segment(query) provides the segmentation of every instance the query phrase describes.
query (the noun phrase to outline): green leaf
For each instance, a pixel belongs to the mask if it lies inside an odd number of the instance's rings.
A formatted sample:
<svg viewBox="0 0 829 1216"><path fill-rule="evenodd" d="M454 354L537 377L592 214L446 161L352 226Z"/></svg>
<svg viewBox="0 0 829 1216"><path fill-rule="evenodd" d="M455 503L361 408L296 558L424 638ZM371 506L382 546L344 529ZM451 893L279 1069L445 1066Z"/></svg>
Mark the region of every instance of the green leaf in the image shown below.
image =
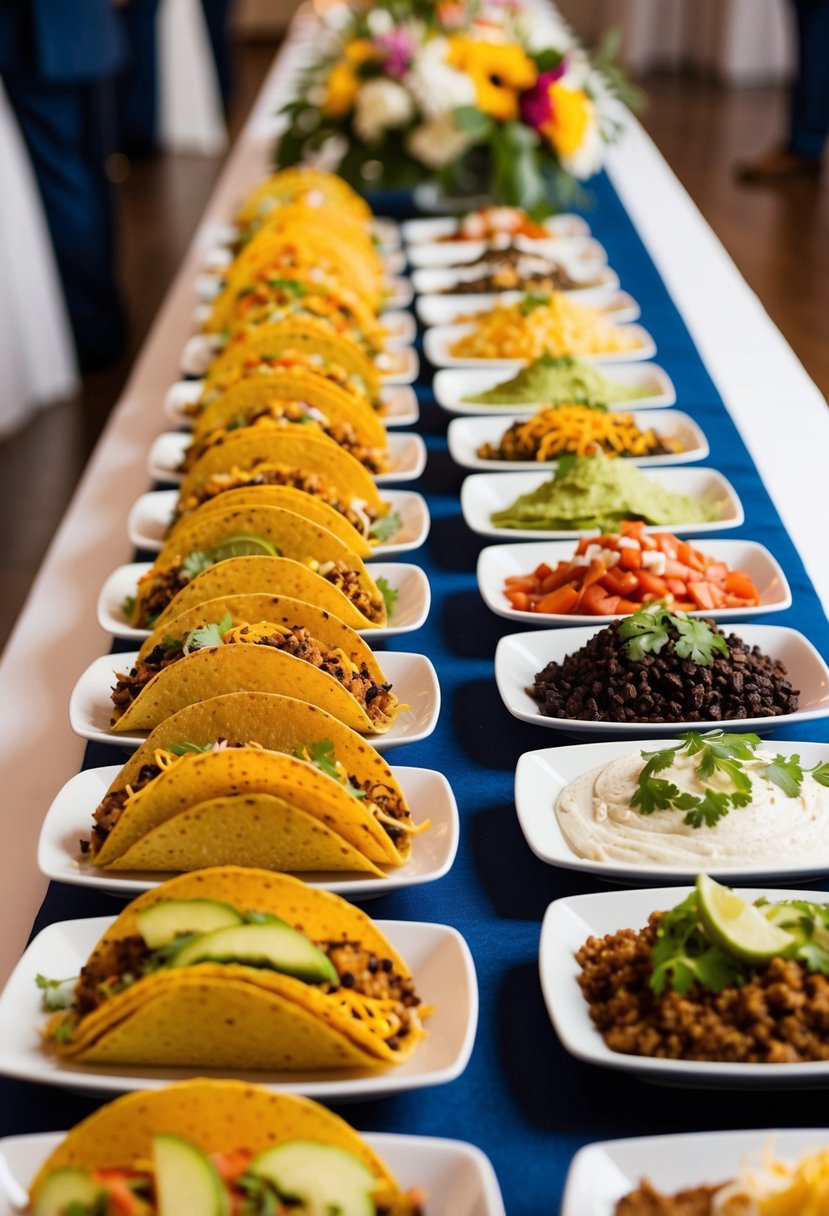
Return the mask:
<svg viewBox="0 0 829 1216"><path fill-rule="evenodd" d="M402 518L399 512L395 511L388 511L377 519L371 526L370 531L370 535L380 542L388 541L392 536L402 528Z"/></svg>
<svg viewBox="0 0 829 1216"><path fill-rule="evenodd" d="M518 310L521 315L526 317L539 308L549 305L551 298L549 294L539 293L528 293L520 302L518 306Z"/></svg>
<svg viewBox="0 0 829 1216"><path fill-rule="evenodd" d="M188 741L170 744L167 749L176 756L182 756L188 754L203 754L213 750L215 744L209 743L202 745Z"/></svg>
<svg viewBox="0 0 829 1216"><path fill-rule="evenodd" d="M380 592L383 599L387 615L390 618L395 604L399 597L399 591L391 586L387 579L381 577L376 580L376 584Z"/></svg>
<svg viewBox="0 0 829 1216"><path fill-rule="evenodd" d="M335 780L340 784L353 796L359 800L365 799L366 795L362 789L354 785L337 764L334 754L335 744L330 740L321 740L309 745L298 746L293 753L296 758L312 764L322 772Z"/></svg>
<svg viewBox="0 0 829 1216"><path fill-rule="evenodd" d="M228 612L223 617L219 623L211 623L198 628L190 632L183 641L183 652L186 656L196 650L204 648L220 646L224 644L224 634L233 627L233 616Z"/></svg>
<svg viewBox="0 0 829 1216"><path fill-rule="evenodd" d="M825 787L829 787L829 761L817 766L809 771L813 780Z"/></svg>
<svg viewBox="0 0 829 1216"><path fill-rule="evenodd" d="M79 977L75 976L61 979L51 979L38 972L35 982L38 988L43 992L42 1003L44 1009L48 1011L54 1011L67 1008L73 1003L73 991L66 988L66 985L75 983Z"/></svg>
<svg viewBox="0 0 829 1216"><path fill-rule="evenodd" d="M280 290L297 298L304 296L306 292L305 284L297 280L283 277L274 276L268 279L268 285L275 290Z"/></svg>
<svg viewBox="0 0 829 1216"><path fill-rule="evenodd" d="M698 619L678 617L671 614L670 619L680 637L673 643L673 648L678 657L690 660L702 666L712 665L716 653L728 658L729 651L724 638L713 631L706 621Z"/></svg>
<svg viewBox="0 0 829 1216"><path fill-rule="evenodd" d="M650 989L660 996L668 987L682 995L686 994L695 981L714 992L744 982L748 971L742 964L709 942L700 925L696 905L696 892L691 892L680 904L664 913L657 926L655 943L651 950L652 972L649 981Z"/></svg>
<svg viewBox="0 0 829 1216"><path fill-rule="evenodd" d="M778 754L764 770L763 775L777 786L789 797L795 797L799 795L803 779L803 770L800 764L800 758L797 754L787 757Z"/></svg>
<svg viewBox="0 0 829 1216"><path fill-rule="evenodd" d="M190 553L184 557L181 568L182 574L191 579L214 564L212 557L208 552L197 550Z"/></svg>
<svg viewBox="0 0 829 1216"><path fill-rule="evenodd" d="M67 1042L71 1039L73 1031L73 1024L70 1018L66 1017L54 1029L52 1033L55 1040L61 1043Z"/></svg>
<svg viewBox="0 0 829 1216"><path fill-rule="evenodd" d="M473 105L455 107L452 113L455 126L470 137L475 143L487 141L492 133L493 123L490 117Z"/></svg>
<svg viewBox="0 0 829 1216"><path fill-rule="evenodd" d="M136 605L136 597L133 595L128 595L121 601L120 608L125 617L129 619L133 617Z"/></svg>
<svg viewBox="0 0 829 1216"><path fill-rule="evenodd" d="M670 639L665 619L668 615L662 606L655 611L641 610L622 620L618 628L618 637L627 644L625 650L626 657L633 661L641 661L646 653L659 653Z"/></svg>
<svg viewBox="0 0 829 1216"><path fill-rule="evenodd" d="M717 822L728 814L731 807L731 799L727 793L708 789L701 800L696 800L696 806L688 811L684 818L684 823L694 828L699 828L704 825L710 827L715 826Z"/></svg>

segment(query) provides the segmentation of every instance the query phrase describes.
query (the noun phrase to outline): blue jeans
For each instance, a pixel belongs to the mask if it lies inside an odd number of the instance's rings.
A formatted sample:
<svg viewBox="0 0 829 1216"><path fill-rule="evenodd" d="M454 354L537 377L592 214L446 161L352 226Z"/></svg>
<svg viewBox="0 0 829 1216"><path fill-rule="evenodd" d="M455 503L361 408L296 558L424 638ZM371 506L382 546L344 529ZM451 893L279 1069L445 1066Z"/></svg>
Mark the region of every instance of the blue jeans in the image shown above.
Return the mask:
<svg viewBox="0 0 829 1216"><path fill-rule="evenodd" d="M799 156L816 159L821 157L829 132L829 0L793 0L797 27L798 69L792 92L789 142L790 150Z"/></svg>

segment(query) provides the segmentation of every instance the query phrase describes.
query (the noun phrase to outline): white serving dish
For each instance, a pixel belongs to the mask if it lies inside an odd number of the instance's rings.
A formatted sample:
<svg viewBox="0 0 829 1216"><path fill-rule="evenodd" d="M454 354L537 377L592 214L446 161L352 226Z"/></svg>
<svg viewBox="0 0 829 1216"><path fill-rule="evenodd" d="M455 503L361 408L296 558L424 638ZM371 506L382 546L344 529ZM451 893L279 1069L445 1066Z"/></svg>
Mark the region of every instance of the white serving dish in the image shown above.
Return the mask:
<svg viewBox="0 0 829 1216"><path fill-rule="evenodd" d="M419 374L419 360L416 352L410 345L402 344L395 347L393 342L389 342L389 348L375 359L385 384L412 384ZM223 346L223 339L214 335L196 334L186 342L180 360L180 370L183 377L203 377ZM408 327L414 326L414 320L409 313L397 314L407 318Z"/></svg>
<svg viewBox="0 0 829 1216"><path fill-rule="evenodd" d="M438 242L460 232L462 219L450 216L429 218L420 218L404 221L400 226L400 233L404 242L408 245L413 245ZM547 218L542 225L551 238L558 239L590 235L590 226L580 215L569 213L561 213Z"/></svg>
<svg viewBox="0 0 829 1216"><path fill-rule="evenodd" d="M489 546L480 552L477 569L478 588L487 606L497 615L519 623L544 627L610 624L614 616L591 616L580 614L543 614L512 608L503 591L506 577L528 574L544 561L553 568L558 561L569 559L575 549L573 541L543 541ZM707 611L694 610L687 615L712 618L722 623L784 610L791 606L792 599L790 587L783 571L768 549L756 542L741 540L705 540L698 542L690 539L690 544L719 561L724 561L731 569L744 571L751 576L760 594L760 604L755 608L729 608Z"/></svg>
<svg viewBox="0 0 829 1216"><path fill-rule="evenodd" d="M414 298L414 287L410 279L405 276L400 275L386 279L385 292L382 305L383 312L388 311L404 310L410 307Z"/></svg>
<svg viewBox="0 0 829 1216"><path fill-rule="evenodd" d="M595 534L598 529L568 530L496 527L491 521L491 514L510 507L522 495L532 492L552 476L549 472L499 473L473 473L465 479L461 492L461 506L465 521L470 529L480 535L502 540L564 539ZM743 506L732 485L716 470L710 468L671 467L663 469L642 469L642 475L657 482L672 492L689 495L710 507L717 515L712 519L692 519L669 525L646 525L646 531L670 531L677 534L700 533L738 527L744 522Z"/></svg>
<svg viewBox="0 0 829 1216"><path fill-rule="evenodd" d="M421 436L410 433L388 435L388 451L392 467L389 471L375 476L374 480L379 484L414 481L423 475L427 458L426 445ZM148 473L153 480L176 483L180 483L184 477L178 468L191 442L191 435L187 432L164 432L156 438L151 447L148 459Z"/></svg>
<svg viewBox="0 0 829 1216"><path fill-rule="evenodd" d="M440 709L440 687L436 672L430 660L422 655L388 650L381 655L381 665L400 703L409 707L401 711L388 732L366 737L379 752L406 743L418 742L433 734ZM146 737L146 733L115 735L110 730L112 704L110 695L115 671L128 671L134 664L137 652L103 655L91 663L77 681L70 696L69 719L71 729L80 737L129 750L137 749Z"/></svg>
<svg viewBox="0 0 829 1216"><path fill-rule="evenodd" d="M794 1164L809 1153L829 1148L829 1133L824 1128L788 1130L723 1131L627 1138L590 1144L580 1149L573 1159L567 1177L560 1216L614 1216L618 1201L639 1186L645 1177L664 1194L672 1195L681 1190L720 1183L734 1178L749 1158L758 1165L767 1151Z"/></svg>
<svg viewBox="0 0 829 1216"><path fill-rule="evenodd" d="M536 460L530 461L484 459L477 454L479 447L485 444L497 445L513 423L530 420L534 414L530 411L521 414L465 417L455 418L450 422L447 433L449 452L455 462L463 468L491 472L528 472L553 469L557 464L557 459L541 462ZM666 409L654 420L650 412L630 411L635 424L643 431L653 429L660 438L678 441L682 446L682 451L659 455L624 457L625 461L640 467L685 464L704 459L709 453L708 441L698 424L688 415L680 411Z"/></svg>
<svg viewBox="0 0 829 1216"><path fill-rule="evenodd" d="M619 288L619 275L600 257L593 266L588 259L583 258L574 266L571 259L558 255L555 261L571 274L571 278L579 280L583 283L568 290L567 294L572 298L580 300L584 291L598 291L611 292ZM411 282L414 291L420 296L449 293L469 297L471 293L465 290L471 278L463 267L424 267L412 271Z"/></svg>
<svg viewBox="0 0 829 1216"><path fill-rule="evenodd" d="M458 324L464 315L489 312L497 306L506 306L519 302L528 294L520 290L495 293L420 295L414 308L423 327L432 327ZM625 323L637 320L641 313L640 306L629 293L622 291L611 292L603 288L584 289L579 292L579 303L601 309L616 323Z"/></svg>
<svg viewBox="0 0 829 1216"><path fill-rule="evenodd" d="M387 428L412 425L419 421L419 407L414 389L406 385L387 385L380 390L383 403L383 412L378 416ZM190 379L175 382L166 393L164 401L164 413L166 418L176 426L191 426L192 420L185 411L185 407L198 401L203 389L203 381Z"/></svg>
<svg viewBox="0 0 829 1216"><path fill-rule="evenodd" d="M393 770L417 823L430 819L429 829L412 837L412 857L404 866L387 868L384 878L358 873L349 874L304 872L298 876L309 886L335 892L351 899L365 899L437 880L449 871L456 855L459 833L458 810L452 790L443 774L429 769L396 766ZM93 812L121 770L121 765L87 769L75 775L62 788L52 803L43 822L38 847L38 867L44 875L59 882L96 889L127 898L154 887L172 875L155 872L106 871L95 867L79 849L79 839L89 837Z"/></svg>
<svg viewBox="0 0 829 1216"><path fill-rule="evenodd" d="M436 368L497 368L517 372L526 362L520 359L496 358L490 359L454 356L450 352L451 346L459 339L472 331L472 324L457 324L453 325L434 326L424 332L423 349L426 359ZM626 331L635 337L637 345L630 350L614 351L603 354L579 355L584 362L599 364L614 362L634 362L652 359L656 352L656 345L650 334L639 324L625 325Z"/></svg>
<svg viewBox="0 0 829 1216"><path fill-rule="evenodd" d="M45 1051L38 1032L45 1022L35 975L59 976L76 974L113 918L99 917L51 924L31 942L0 995L0 1074L48 1084L101 1093L113 1093L158 1088L170 1082L197 1076L230 1076L264 1085L274 1090L300 1093L320 1100L358 1100L454 1081L465 1069L474 1043L478 1012L478 991L473 960L463 937L453 928L439 924L379 920L374 922L412 969L425 1004L435 1006L435 1014L427 1022L429 1032L410 1059L400 1067L275 1073L130 1066L70 1064Z"/></svg>
<svg viewBox="0 0 829 1216"><path fill-rule="evenodd" d="M788 862L782 855L769 862L738 866L732 862L719 863L714 848L717 836L711 835L712 855L694 866L672 866L662 863L643 861L634 863L615 860L597 860L581 857L573 851L561 829L554 807L562 790L574 779L623 755L658 749L654 741L640 738L609 742L579 744L527 752L520 757L515 773L515 804L519 823L529 846L535 855L550 865L595 876L607 882L636 885L659 883L694 883L700 865L704 865L705 872L720 882L788 884L798 881L812 881L829 873L829 842L823 855L816 855L807 862ZM804 767L812 767L829 759L829 744L766 741L766 746L775 753L799 756Z"/></svg>
<svg viewBox="0 0 829 1216"><path fill-rule="evenodd" d="M381 628L370 628L358 631L371 643L417 630L425 623L430 609L431 593L428 578L420 567L400 562L375 563L370 567L373 578L385 578L392 589L398 592L388 625ZM97 604L97 619L102 629L114 637L140 642L150 634L149 630L134 627L128 623L122 608L123 601L134 594L139 580L151 567L151 563L130 563L116 569L102 587Z"/></svg>
<svg viewBox="0 0 829 1216"><path fill-rule="evenodd" d="M608 1048L590 1018L588 1006L577 983L579 969L574 954L590 936L601 937L625 928L642 929L653 911L674 908L691 890L684 888L669 887L643 890L622 890L563 898L549 905L542 924L539 958L541 985L547 1009L562 1046L572 1055L585 1062L628 1073L653 1082L684 1087L763 1089L825 1087L829 1084L829 1061L817 1062L762 1064L711 1062L664 1059L617 1053ZM789 890L742 889L741 896L749 901L767 895L773 901L800 899L813 901L823 893Z"/></svg>
<svg viewBox="0 0 829 1216"><path fill-rule="evenodd" d="M487 391L510 379L513 373L500 368L480 370L469 367L464 369L446 369L436 372L433 383L433 390L437 403L450 414L488 416L503 414L517 416L534 412L546 402L481 404L463 401L463 397ZM662 368L652 363L638 363L606 365L601 370L607 378L622 384L639 387L647 391L648 395L634 400L611 403L609 408L615 411L647 410L671 406L676 402L676 391L670 378Z"/></svg>
<svg viewBox="0 0 829 1216"><path fill-rule="evenodd" d="M565 260L576 268L582 263L607 262L607 251L593 236L575 235L567 237L533 239L524 237L515 237L512 242L516 248L541 255L550 259ZM408 246L407 253L409 266L414 269L437 267L441 268L454 267L478 261L491 246L489 240L452 240L431 242Z"/></svg>
<svg viewBox="0 0 829 1216"><path fill-rule="evenodd" d="M505 1211L497 1179L489 1159L475 1145L443 1138L369 1132L360 1134L389 1167L404 1191L414 1188L422 1189L429 1197L429 1209L458 1216L504 1216ZM20 1210L9 1191L14 1184L25 1191L43 1162L62 1140L65 1133L48 1132L0 1138L0 1154L7 1164L11 1181L8 1176L0 1182L0 1216L12 1216Z"/></svg>
<svg viewBox="0 0 829 1216"><path fill-rule="evenodd" d="M179 493L175 490L149 491L136 501L128 516L128 533L131 543L138 548L154 552L161 550ZM384 490L383 499L389 503L392 511L400 512L402 526L391 541L378 544L373 551L380 558L415 550L423 544L429 532L430 518L424 496L412 491Z"/></svg>
<svg viewBox="0 0 829 1216"><path fill-rule="evenodd" d="M532 686L536 674L552 661L560 663L570 654L584 646L600 627L573 627L508 635L499 640L495 655L495 676L498 690L507 709L520 720L568 734L598 738L669 737L688 730L702 731L733 726L741 731L769 734L778 728L829 716L829 668L811 642L801 633L788 627L768 625L744 625L737 628L737 635L748 647L757 646L771 657L783 662L791 685L800 691L800 709L794 713L770 717L657 723L631 722L599 722L543 716L525 689Z"/></svg>

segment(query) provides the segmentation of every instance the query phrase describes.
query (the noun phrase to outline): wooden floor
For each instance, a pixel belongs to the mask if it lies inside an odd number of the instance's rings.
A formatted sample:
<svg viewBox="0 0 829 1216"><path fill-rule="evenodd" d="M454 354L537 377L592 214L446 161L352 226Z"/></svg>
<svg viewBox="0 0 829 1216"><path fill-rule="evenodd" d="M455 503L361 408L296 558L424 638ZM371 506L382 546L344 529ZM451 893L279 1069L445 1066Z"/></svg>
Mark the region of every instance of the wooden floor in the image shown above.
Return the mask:
<svg viewBox="0 0 829 1216"><path fill-rule="evenodd" d="M762 149L783 131L786 96L778 89L728 91L709 81L686 76L653 76L643 83L651 99L642 119L674 169L823 392L829 396L829 345L826 341L829 310L829 184L807 179L772 188L750 188L734 182L733 163ZM87 378L77 399L42 413L14 437L0 443L0 515L7 523L0 559L0 648L5 640L84 465L185 250L221 166L221 160L166 155L135 166L119 190L123 278L134 330L129 356L113 370ZM231 134L238 130L274 54L272 44L247 44L237 48L237 92L230 118ZM762 351L758 351L758 377L762 376Z"/></svg>

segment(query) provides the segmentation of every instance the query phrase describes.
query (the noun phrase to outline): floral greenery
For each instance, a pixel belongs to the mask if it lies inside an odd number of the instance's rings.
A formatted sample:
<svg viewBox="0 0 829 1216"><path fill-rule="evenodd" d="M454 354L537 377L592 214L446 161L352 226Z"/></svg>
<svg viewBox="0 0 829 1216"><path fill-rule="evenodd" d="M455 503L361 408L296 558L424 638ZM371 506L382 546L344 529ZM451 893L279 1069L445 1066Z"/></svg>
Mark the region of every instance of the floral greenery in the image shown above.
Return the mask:
<svg viewBox="0 0 829 1216"><path fill-rule="evenodd" d="M618 100L637 105L639 98L615 63L617 41L611 35L591 58L556 14L520 8L520 0L382 0L381 4L355 11L340 4L328 10L322 24L320 55L303 76L298 98L283 108L286 126L275 151L279 166L311 161L336 170L349 182L362 190L408 188L430 181L449 193L482 193L499 203L521 206L537 217L579 198L579 184L601 168L605 146L619 135Z"/></svg>

